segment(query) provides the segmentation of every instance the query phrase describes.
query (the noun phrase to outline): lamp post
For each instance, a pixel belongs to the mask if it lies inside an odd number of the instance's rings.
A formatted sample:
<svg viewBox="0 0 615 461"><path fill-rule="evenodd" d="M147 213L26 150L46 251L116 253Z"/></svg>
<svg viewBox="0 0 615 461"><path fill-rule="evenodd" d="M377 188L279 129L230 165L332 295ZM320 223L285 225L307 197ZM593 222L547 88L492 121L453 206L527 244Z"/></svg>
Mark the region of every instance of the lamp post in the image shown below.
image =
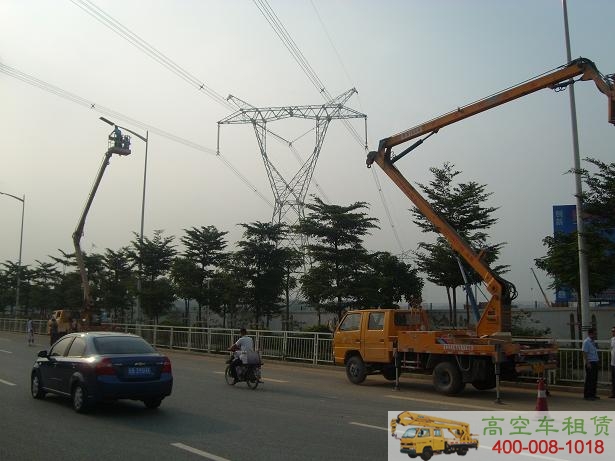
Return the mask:
<svg viewBox="0 0 615 461"><path fill-rule="evenodd" d="M25 208L25 193L22 198L16 196L5 192L0 192L0 194L8 196L22 202L21 228L20 233L19 255L18 262L17 272L16 293L15 309L12 314L14 315L19 308L20 290L20 284L21 262L22 255L23 233L24 220Z"/></svg>
<svg viewBox="0 0 615 461"><path fill-rule="evenodd" d="M574 85L570 85L569 92L571 119L571 124L575 178L576 218L577 224L579 271L579 283L580 287L577 302L577 310L580 314L581 330L579 333L581 340L582 336L581 331L589 329L591 325L589 306L589 291L588 268L587 256L582 209L582 183L577 124ZM566 0L562 0L564 20L566 50L568 63L571 61L571 53Z"/></svg>
<svg viewBox="0 0 615 461"><path fill-rule="evenodd" d="M144 230L144 212L146 192L147 167L148 155L148 129L145 137L125 127L120 126L109 120L100 116L100 120L112 126L117 127L129 132L145 142L145 153L144 166L141 210L140 233L139 241L142 245ZM136 318L137 322L135 323L140 323L141 317L141 266L139 266L139 274L137 280Z"/></svg>

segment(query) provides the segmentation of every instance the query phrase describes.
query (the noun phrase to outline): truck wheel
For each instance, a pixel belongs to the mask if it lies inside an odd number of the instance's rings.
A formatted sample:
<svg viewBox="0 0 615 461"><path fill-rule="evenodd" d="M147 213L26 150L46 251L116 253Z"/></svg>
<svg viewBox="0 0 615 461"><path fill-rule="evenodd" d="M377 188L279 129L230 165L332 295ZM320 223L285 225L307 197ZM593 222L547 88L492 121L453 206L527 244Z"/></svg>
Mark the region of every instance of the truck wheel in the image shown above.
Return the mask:
<svg viewBox="0 0 615 461"><path fill-rule="evenodd" d="M451 362L441 362L434 368L433 375L433 385L437 391L445 394L452 395L457 394L462 391L466 384L462 380L461 373L455 364Z"/></svg>
<svg viewBox="0 0 615 461"><path fill-rule="evenodd" d="M366 369L365 365L360 357L355 355L349 358L346 364L346 373L348 378L352 383L357 384L361 384L365 380L366 376Z"/></svg>
<svg viewBox="0 0 615 461"><path fill-rule="evenodd" d="M424 461L428 461L433 455L433 451L431 447L425 447L422 452L421 457Z"/></svg>
<svg viewBox="0 0 615 461"><path fill-rule="evenodd" d="M396 378L396 371L395 367L384 367L382 370L382 374L386 380L390 381L394 381Z"/></svg>
<svg viewBox="0 0 615 461"><path fill-rule="evenodd" d="M457 453L458 456L465 456L467 454L468 450L468 448L462 448L458 450Z"/></svg>

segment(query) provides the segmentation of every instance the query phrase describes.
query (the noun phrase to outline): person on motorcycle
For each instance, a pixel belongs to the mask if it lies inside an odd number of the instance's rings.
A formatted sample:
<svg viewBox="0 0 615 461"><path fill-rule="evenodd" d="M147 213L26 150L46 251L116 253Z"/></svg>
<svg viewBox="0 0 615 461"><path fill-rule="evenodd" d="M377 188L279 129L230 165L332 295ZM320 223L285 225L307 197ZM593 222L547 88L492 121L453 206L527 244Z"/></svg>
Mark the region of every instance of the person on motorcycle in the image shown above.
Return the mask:
<svg viewBox="0 0 615 461"><path fill-rule="evenodd" d="M237 383L239 381L236 368L237 366L242 364L241 358L241 352L254 351L254 343L251 337L247 336L247 330L244 328L240 328L240 336L238 340L231 346L227 350L234 352L234 357L231 362L231 372L234 379L234 383Z"/></svg>

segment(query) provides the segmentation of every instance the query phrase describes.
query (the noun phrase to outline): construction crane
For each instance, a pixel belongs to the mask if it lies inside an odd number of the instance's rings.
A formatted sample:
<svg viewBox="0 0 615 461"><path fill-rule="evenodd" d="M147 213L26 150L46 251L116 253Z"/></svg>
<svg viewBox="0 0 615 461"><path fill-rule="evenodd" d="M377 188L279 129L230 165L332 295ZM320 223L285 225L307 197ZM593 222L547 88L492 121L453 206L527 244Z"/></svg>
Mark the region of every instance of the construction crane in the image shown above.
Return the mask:
<svg viewBox="0 0 615 461"><path fill-rule="evenodd" d="M108 120L103 117L99 119L115 127L108 137L108 147L83 210L72 237L75 251L75 255L80 275L83 294L83 308L80 316L81 326L87 329L91 323L94 304L89 283L87 270L85 266L84 255L80 243L83 234L86 218L104 173L110 162L110 158L114 154L122 156L126 156L131 154L130 145L130 136L122 134L119 126Z"/></svg>

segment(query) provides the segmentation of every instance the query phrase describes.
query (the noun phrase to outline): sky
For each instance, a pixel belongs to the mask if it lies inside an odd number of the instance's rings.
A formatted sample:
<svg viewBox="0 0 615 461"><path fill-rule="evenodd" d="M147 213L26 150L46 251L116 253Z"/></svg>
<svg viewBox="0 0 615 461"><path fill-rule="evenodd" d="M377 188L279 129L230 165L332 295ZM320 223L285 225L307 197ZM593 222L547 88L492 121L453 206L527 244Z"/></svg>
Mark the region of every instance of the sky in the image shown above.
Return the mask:
<svg viewBox="0 0 615 461"><path fill-rule="evenodd" d="M101 115L142 135L149 129L144 235L151 238L155 229L180 239L184 229L212 225L226 232L230 250L243 234L239 224L272 219L273 197L254 131L250 125L217 125L235 109L222 101L230 94L256 107L316 105L326 102L261 12L265 8L277 17L325 89L333 98L355 87L358 91L345 105L367 115L367 145L373 151L379 140L555 68L567 62L561 0L436 0L277 0L261 1L133 0L0 0L0 135L0 191L25 198L22 265L34 265L73 250L71 238L107 148L111 127L98 119ZM462 172L457 180L485 184L498 221L489 234L491 243L506 242L499 262L511 266L506 278L517 286L520 304L543 302L530 268L546 251L541 239L552 233L552 205L575 203L574 176L566 173L574 165L568 92L541 91L443 129L396 165L413 184L430 182L430 168L449 162ZM365 136L364 120L331 121L309 191L341 206L360 201L369 203L369 215L380 219L380 226L364 241L369 251L412 252L420 241L430 241L411 221L411 204L378 168L366 169L364 145L351 132ZM131 156L111 158L87 218L81 247L88 253L127 246L140 230L145 144L134 136ZM613 0L567 0L572 58L582 56L593 60L604 75L615 72L612 35ZM575 85L580 155L612 163L615 131L607 122L607 100L590 81ZM0 194L0 262L18 260L22 206L20 202ZM314 122L295 119L269 123L268 128L290 141L305 160L315 144ZM289 180L300 167L298 159L286 146L269 136L266 149L276 168ZM132 37L163 55L166 67L86 12L89 7L119 22ZM444 289L427 285L423 297L427 304L446 300ZM536 271L544 288L552 281L545 273ZM23 82L24 75L37 78L38 86Z"/></svg>

